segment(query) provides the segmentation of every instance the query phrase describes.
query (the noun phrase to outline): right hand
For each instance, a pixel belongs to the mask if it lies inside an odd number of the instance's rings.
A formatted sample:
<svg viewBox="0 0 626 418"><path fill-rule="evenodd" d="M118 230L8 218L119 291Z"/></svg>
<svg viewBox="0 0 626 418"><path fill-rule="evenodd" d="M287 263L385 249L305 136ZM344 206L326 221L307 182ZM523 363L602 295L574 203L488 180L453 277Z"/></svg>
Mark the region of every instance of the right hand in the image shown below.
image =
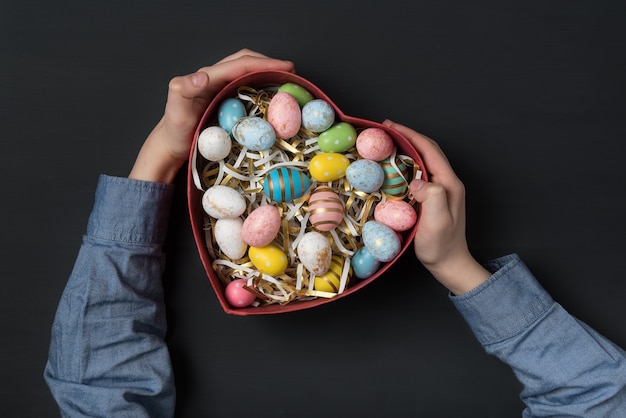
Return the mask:
<svg viewBox="0 0 626 418"><path fill-rule="evenodd" d="M468 248L465 231L465 186L456 175L444 153L435 141L403 125L385 120L385 125L399 132L413 144L423 160L429 174L429 182L414 179L409 185L411 194L421 206L421 215L414 242L415 254L420 261L433 275L437 280L455 295L465 293L474 288L491 276L472 256Z"/></svg>

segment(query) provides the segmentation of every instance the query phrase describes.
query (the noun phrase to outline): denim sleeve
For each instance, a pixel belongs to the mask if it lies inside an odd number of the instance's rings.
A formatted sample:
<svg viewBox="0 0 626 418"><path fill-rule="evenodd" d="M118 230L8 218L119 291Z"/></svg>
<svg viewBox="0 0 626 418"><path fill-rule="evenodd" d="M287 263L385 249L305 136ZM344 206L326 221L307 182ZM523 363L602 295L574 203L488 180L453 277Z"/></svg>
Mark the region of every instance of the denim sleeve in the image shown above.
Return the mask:
<svg viewBox="0 0 626 418"><path fill-rule="evenodd" d="M626 352L571 315L544 290L518 256L514 254L493 261L485 266L494 274L488 280L473 290L463 295L450 297L488 354L494 355L510 366L524 387L521 397L526 405L523 417L624 417L626 412Z"/></svg>
<svg viewBox="0 0 626 418"><path fill-rule="evenodd" d="M173 193L173 186L102 175L99 179L94 205L77 259L59 303L52 327L51 342L44 377L63 415L75 417L110 417L114 416L157 417L174 416L175 393L171 363L165 342L166 324L162 282L164 259L162 251Z"/></svg>

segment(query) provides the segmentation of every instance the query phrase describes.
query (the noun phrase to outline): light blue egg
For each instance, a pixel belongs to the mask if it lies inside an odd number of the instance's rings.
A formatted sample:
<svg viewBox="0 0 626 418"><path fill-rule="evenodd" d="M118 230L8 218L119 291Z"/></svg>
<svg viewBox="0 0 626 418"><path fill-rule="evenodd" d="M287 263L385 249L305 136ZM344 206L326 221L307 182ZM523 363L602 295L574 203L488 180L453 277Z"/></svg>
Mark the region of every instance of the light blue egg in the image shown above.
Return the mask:
<svg viewBox="0 0 626 418"><path fill-rule="evenodd" d="M331 127L335 119L335 113L333 108L327 101L320 99L316 99L308 102L302 108L302 127L315 133L319 133L324 131Z"/></svg>
<svg viewBox="0 0 626 418"><path fill-rule="evenodd" d="M243 117L238 120L232 128L231 135L237 142L251 150L256 151L262 151L270 149L274 144L276 140L276 135L274 130L270 123L260 117L254 116Z"/></svg>
<svg viewBox="0 0 626 418"><path fill-rule="evenodd" d="M351 163L346 170L346 177L351 186L362 192L371 193L379 190L383 183L384 179L384 172L381 166L377 162L366 159L360 159Z"/></svg>
<svg viewBox="0 0 626 418"><path fill-rule="evenodd" d="M377 221L367 221L362 228L362 233L363 243L373 257L382 262L386 262L390 261L400 253L401 247L401 243L397 233L389 227Z"/></svg>
<svg viewBox="0 0 626 418"><path fill-rule="evenodd" d="M371 276L379 269L381 263L377 259L372 256L367 247L363 246L358 249L353 256L351 261L351 265L354 273L358 278L363 279L369 278Z"/></svg>
<svg viewBox="0 0 626 418"><path fill-rule="evenodd" d="M229 133L230 133L234 124L240 119L246 115L246 111L244 106L242 102L238 99L234 98L228 98L221 103L219 108L218 115L218 125Z"/></svg>

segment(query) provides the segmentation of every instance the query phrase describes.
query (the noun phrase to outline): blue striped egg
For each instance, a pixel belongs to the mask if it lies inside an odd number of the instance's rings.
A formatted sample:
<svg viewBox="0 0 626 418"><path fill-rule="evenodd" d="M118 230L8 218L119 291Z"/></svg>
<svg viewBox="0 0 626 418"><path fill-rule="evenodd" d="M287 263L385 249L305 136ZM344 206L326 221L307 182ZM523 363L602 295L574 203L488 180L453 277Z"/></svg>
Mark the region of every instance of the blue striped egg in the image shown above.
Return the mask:
<svg viewBox="0 0 626 418"><path fill-rule="evenodd" d="M393 166L389 157L379 163L383 169L384 179L381 188L382 192L391 196L402 197L406 194L408 186L407 181L411 181L409 169L405 163L401 159L396 159L395 161L397 168Z"/></svg>
<svg viewBox="0 0 626 418"><path fill-rule="evenodd" d="M263 187L265 195L273 201L278 202L285 202L292 201L301 197L305 194L311 183L309 177L301 171L291 167L278 167L268 172L265 177Z"/></svg>

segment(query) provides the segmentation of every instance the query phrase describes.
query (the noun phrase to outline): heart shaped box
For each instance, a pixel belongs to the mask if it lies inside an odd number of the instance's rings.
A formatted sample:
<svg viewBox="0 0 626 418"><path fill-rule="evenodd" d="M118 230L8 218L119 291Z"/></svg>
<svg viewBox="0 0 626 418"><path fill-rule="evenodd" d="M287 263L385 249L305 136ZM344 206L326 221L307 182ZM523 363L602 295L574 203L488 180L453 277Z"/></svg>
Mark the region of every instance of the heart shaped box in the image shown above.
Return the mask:
<svg viewBox="0 0 626 418"><path fill-rule="evenodd" d="M272 304L255 307L235 308L229 305L225 296L225 287L212 266L213 259L208 252L204 227L204 214L201 201L203 192L196 187L193 177L193 166L197 158L195 154L198 136L205 127L217 124L217 112L221 101L231 97L237 97L238 88L242 86L257 88L270 85L278 86L287 83L295 83L308 90L315 98L327 101L334 108L337 121L343 121L352 125L358 131L370 127L376 127L384 130L393 138L398 154L409 156L419 166L422 173L422 179L427 181L427 172L419 155L408 139L397 132L379 123L346 115L336 105L320 88L304 78L292 73L281 71L257 71L249 73L234 80L219 91L201 118L193 140L188 169L187 189L188 193L188 206L193 234L204 269L222 307L226 313L240 316L283 313L307 309L341 299L356 292L384 274L412 244L419 222L420 209L418 204L417 211L417 221L411 229L402 233L401 251L394 259L381 265L378 271L367 279L353 279L353 283L342 292L333 298L325 298L321 297L311 300L293 301L286 304Z"/></svg>

